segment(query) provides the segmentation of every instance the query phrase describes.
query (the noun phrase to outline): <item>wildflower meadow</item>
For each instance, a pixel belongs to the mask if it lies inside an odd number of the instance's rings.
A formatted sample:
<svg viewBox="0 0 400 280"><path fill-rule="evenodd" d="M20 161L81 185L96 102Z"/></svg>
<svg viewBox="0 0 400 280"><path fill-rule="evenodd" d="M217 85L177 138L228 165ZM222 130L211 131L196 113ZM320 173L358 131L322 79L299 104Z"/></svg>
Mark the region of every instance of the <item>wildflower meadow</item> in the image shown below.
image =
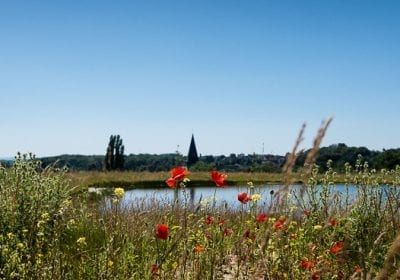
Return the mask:
<svg viewBox="0 0 400 280"><path fill-rule="evenodd" d="M302 170L306 182L298 188L290 188L290 173L287 169L283 175L288 177L280 189L269 194L272 198L268 204L262 203L266 198L264 194L256 193L254 186L250 181L247 185L247 191L236 194L240 207L233 209L207 201L190 202L186 196L177 194L172 201L163 204L156 201L125 205L120 202L126 193L122 187L115 188L109 196L96 200L87 192L78 191L65 177L67 171L52 168L40 169L40 163L32 156L18 156L11 167L0 167L0 279L314 279L399 279L400 227L400 166L393 170L371 170L360 156L355 166L346 165L345 185L356 189L356 196L351 196L345 192L338 192L331 188L337 175L331 167L331 162L327 162L327 171L321 174L315 164ZM165 188L184 191L190 188L190 171L182 166L172 169L169 178L165 178ZM210 181L217 188L229 188L227 181L229 174L213 169L210 173Z"/></svg>

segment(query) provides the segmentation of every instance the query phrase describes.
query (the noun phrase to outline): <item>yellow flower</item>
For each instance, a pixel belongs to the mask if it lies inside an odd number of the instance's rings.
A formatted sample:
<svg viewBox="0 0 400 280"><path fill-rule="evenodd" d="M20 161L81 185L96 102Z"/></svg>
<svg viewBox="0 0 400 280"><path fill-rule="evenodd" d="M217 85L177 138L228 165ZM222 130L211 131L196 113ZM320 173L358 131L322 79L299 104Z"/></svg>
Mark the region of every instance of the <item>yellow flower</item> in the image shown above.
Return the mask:
<svg viewBox="0 0 400 280"><path fill-rule="evenodd" d="M113 261L112 260L108 260L108 266L110 269L113 265Z"/></svg>
<svg viewBox="0 0 400 280"><path fill-rule="evenodd" d="M41 218L44 220L48 220L50 216L49 213L45 212L41 215Z"/></svg>
<svg viewBox="0 0 400 280"><path fill-rule="evenodd" d="M24 248L24 244L22 243L18 243L17 246L19 249L23 249Z"/></svg>
<svg viewBox="0 0 400 280"><path fill-rule="evenodd" d="M315 225L314 228L314 230L318 231L322 229L322 226L320 225Z"/></svg>
<svg viewBox="0 0 400 280"><path fill-rule="evenodd" d="M78 245L78 246L83 247L87 245L86 240L86 238L85 237L82 237L78 238L76 242Z"/></svg>
<svg viewBox="0 0 400 280"><path fill-rule="evenodd" d="M114 194L118 199L119 197L119 199L123 197L125 192L123 188L115 188L114 190Z"/></svg>
<svg viewBox="0 0 400 280"><path fill-rule="evenodd" d="M261 199L261 195L259 194L253 194L252 196L251 194L251 199L252 201L256 201Z"/></svg>

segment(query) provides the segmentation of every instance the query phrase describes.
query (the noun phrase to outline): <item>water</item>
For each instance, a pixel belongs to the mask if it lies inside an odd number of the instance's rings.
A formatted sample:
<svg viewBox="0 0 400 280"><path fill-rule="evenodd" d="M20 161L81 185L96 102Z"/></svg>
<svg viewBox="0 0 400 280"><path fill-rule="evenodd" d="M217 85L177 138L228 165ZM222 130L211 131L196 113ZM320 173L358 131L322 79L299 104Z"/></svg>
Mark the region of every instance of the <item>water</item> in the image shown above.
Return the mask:
<svg viewBox="0 0 400 280"><path fill-rule="evenodd" d="M241 204L237 198L239 193L246 192L249 194L261 194L261 199L257 201L258 206L269 205L273 196L282 186L267 184L268 185L255 186L252 190L247 186L230 186L225 188L221 188L213 186L209 186L181 189L178 190L180 201L184 201L197 203L201 201L203 203L213 203L215 200L215 205L218 206L223 205L230 208L236 208L241 206ZM169 204L175 200L175 190L165 187L167 188L157 188L151 189L147 188L127 190L121 202L125 206L136 205L140 205L146 202L150 203L152 202ZM349 195L349 199L354 199L357 192L356 187L337 184L331 187L331 193L341 194L344 196ZM301 185L294 185L290 187L296 194L300 190Z"/></svg>

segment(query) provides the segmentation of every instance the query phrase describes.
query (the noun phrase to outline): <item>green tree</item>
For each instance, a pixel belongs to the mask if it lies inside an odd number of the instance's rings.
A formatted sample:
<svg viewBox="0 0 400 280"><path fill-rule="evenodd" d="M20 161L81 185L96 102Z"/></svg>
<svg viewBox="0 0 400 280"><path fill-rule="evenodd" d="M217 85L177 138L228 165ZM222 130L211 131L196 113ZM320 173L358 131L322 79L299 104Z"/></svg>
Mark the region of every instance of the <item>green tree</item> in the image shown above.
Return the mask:
<svg viewBox="0 0 400 280"><path fill-rule="evenodd" d="M110 138L105 159L105 166L106 170L110 171L111 170L122 170L124 167L124 146L122 143L122 138L118 135L111 135Z"/></svg>

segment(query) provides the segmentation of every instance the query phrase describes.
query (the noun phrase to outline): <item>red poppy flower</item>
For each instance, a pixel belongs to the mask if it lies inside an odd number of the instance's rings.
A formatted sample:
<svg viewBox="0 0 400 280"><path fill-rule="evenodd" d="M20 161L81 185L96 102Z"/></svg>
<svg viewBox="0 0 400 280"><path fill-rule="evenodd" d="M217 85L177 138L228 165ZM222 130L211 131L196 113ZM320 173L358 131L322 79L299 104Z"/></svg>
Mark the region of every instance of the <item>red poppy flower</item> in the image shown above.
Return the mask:
<svg viewBox="0 0 400 280"><path fill-rule="evenodd" d="M223 174L217 171L212 171L211 174L211 178L218 187L225 187L226 185L225 178L226 180L227 176L226 174Z"/></svg>
<svg viewBox="0 0 400 280"><path fill-rule="evenodd" d="M281 217L274 223L273 228L276 229L281 230L285 229L285 224L284 226L286 219L285 217Z"/></svg>
<svg viewBox="0 0 400 280"><path fill-rule="evenodd" d="M175 179L171 177L172 178L170 178L166 180L166 184L169 186L167 187L174 188L176 187L176 179Z"/></svg>
<svg viewBox="0 0 400 280"><path fill-rule="evenodd" d="M303 213L307 216L309 216L311 213L311 211L306 209L306 210L303 211Z"/></svg>
<svg viewBox="0 0 400 280"><path fill-rule="evenodd" d="M166 180L166 184L171 188L176 188L176 185L179 180L181 180L189 174L188 170L184 167L180 166L181 167L176 167L171 170L171 176L170 178Z"/></svg>
<svg viewBox="0 0 400 280"><path fill-rule="evenodd" d="M221 226L223 226L225 224L225 220L224 219L220 219L219 224Z"/></svg>
<svg viewBox="0 0 400 280"><path fill-rule="evenodd" d="M214 221L214 218L212 216L208 215L207 216L205 220L205 222L207 225L211 225Z"/></svg>
<svg viewBox="0 0 400 280"><path fill-rule="evenodd" d="M222 233L226 236L231 235L233 233L232 229L227 228L223 230L225 231Z"/></svg>
<svg viewBox="0 0 400 280"><path fill-rule="evenodd" d="M160 239L164 239L164 240L168 238L168 232L169 230L167 225L165 224L161 224L156 227L156 237Z"/></svg>
<svg viewBox="0 0 400 280"><path fill-rule="evenodd" d="M180 180L187 176L189 173L187 169L185 167L181 166L180 167L176 167L171 170L171 177L175 178L176 180Z"/></svg>
<svg viewBox="0 0 400 280"><path fill-rule="evenodd" d="M199 245L195 247L194 250L195 252L200 253L205 251L205 247Z"/></svg>
<svg viewBox="0 0 400 280"><path fill-rule="evenodd" d="M312 270L310 269L314 268L315 264L314 266L314 262L305 260L306 259L302 259L301 262L301 266L302 268Z"/></svg>
<svg viewBox="0 0 400 280"><path fill-rule="evenodd" d="M345 244L344 242L338 241L336 242L335 242L333 246L330 248L330 252L334 254L336 254L342 250L344 248Z"/></svg>
<svg viewBox="0 0 400 280"><path fill-rule="evenodd" d="M151 272L153 276L159 276L159 268L157 264L152 264L151 267Z"/></svg>
<svg viewBox="0 0 400 280"><path fill-rule="evenodd" d="M239 193L238 196L238 200L243 204L245 204L252 199L250 198L252 197L248 196L248 194L246 192L242 192L244 193Z"/></svg>
<svg viewBox="0 0 400 280"><path fill-rule="evenodd" d="M259 222L260 223L265 221L267 217L267 215L263 213L259 214L256 218L256 222Z"/></svg>
<svg viewBox="0 0 400 280"><path fill-rule="evenodd" d="M337 225L337 221L334 219L333 219L329 221L329 224L333 227Z"/></svg>

